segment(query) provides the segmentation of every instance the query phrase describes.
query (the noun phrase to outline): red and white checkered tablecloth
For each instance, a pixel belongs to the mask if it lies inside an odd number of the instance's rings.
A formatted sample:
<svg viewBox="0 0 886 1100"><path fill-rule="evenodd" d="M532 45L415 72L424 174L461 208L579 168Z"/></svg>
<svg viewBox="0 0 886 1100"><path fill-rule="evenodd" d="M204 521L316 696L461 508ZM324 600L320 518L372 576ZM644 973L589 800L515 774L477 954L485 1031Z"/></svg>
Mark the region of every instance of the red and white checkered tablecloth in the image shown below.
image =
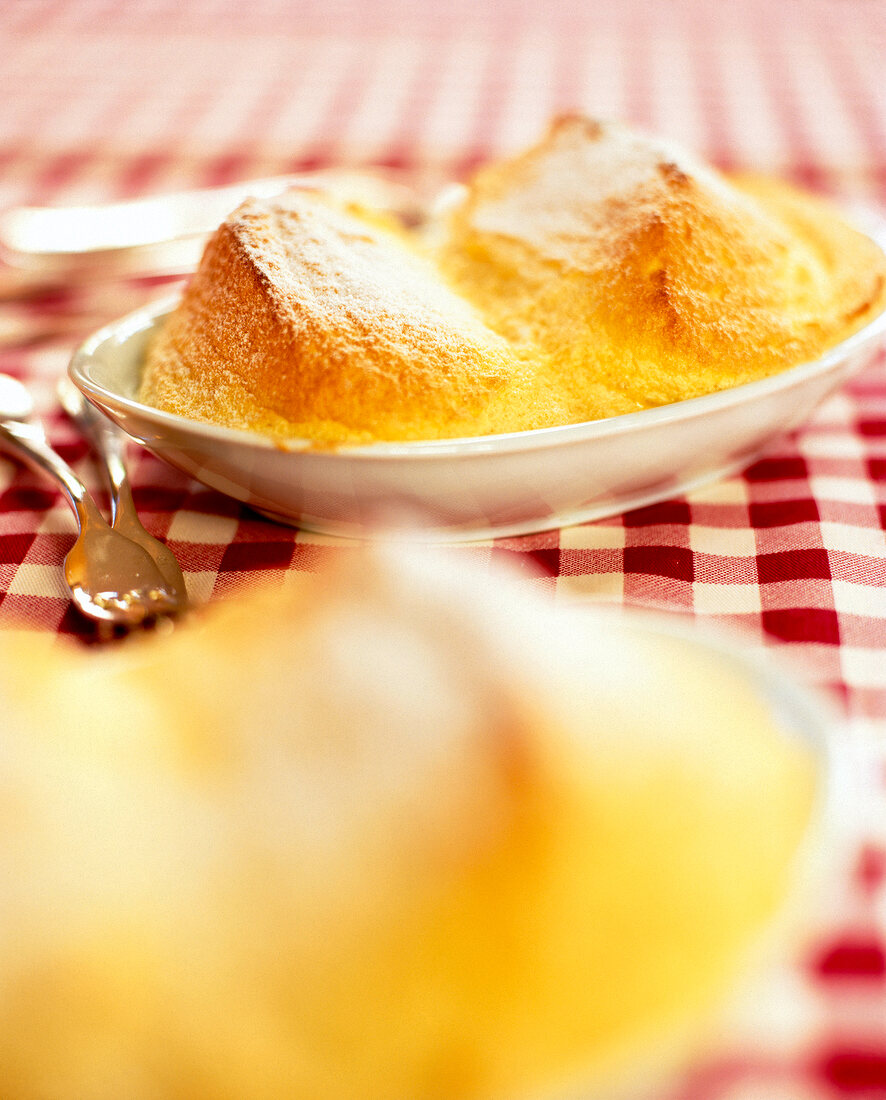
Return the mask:
<svg viewBox="0 0 886 1100"><path fill-rule="evenodd" d="M432 168L449 175L536 139L553 113L568 109L627 120L684 142L718 165L779 173L840 198L886 208L886 8L882 0L752 0L730 5L691 0L540 4L522 0L455 0L438 6L413 0L191 0L141 0L10 0L0 9L0 205L94 201L336 164ZM846 719L841 735L864 779L851 855L834 883L827 922L810 954L771 977L746 1030L726 1037L718 1055L693 1069L675 1100L813 1100L886 1096L886 355L881 355L794 435L779 440L743 474L671 501L598 522L533 536L459 546L455 552L476 559L503 556L541 568L555 596L664 608L737 629L753 646L786 653L799 676L833 694ZM215 600L292 570L314 571L349 544L273 524L133 450L131 465L136 500L148 528L173 546L195 601ZM67 599L58 565L74 538L74 519L53 487L0 456L0 625L91 637ZM16 344L9 327L67 317L75 304L63 290L37 303L0 304L0 369L29 381L57 448L96 486L86 447L54 406L51 387L69 358L74 334ZM110 317L129 308L132 288L109 291L99 308Z"/></svg>

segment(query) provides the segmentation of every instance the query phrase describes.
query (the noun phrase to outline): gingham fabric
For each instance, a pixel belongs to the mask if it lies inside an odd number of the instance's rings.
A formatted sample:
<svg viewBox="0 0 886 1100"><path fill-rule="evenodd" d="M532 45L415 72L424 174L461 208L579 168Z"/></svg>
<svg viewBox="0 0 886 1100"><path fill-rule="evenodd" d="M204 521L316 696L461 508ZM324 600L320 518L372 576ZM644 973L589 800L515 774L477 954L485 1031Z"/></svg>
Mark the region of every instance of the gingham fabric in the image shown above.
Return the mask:
<svg viewBox="0 0 886 1100"><path fill-rule="evenodd" d="M141 0L9 0L0 9L0 205L89 202L338 163L430 168L446 176L536 139L553 113L571 109L627 120L679 140L722 167L776 172L842 199L886 208L886 6L878 0L770 0L539 4L521 0L462 0L436 5L415 0L250 0ZM715 1052L694 1066L667 1100L810 1100L886 1097L886 358L881 354L793 436L779 440L743 474L662 504L598 522L533 536L458 546L456 554L526 563L527 584L546 585L554 597L663 608L737 630L749 644L786 656L795 675L831 695L842 717L840 744L860 776L851 842L829 888L826 918L798 959L767 975L749 1003L746 1022L725 1033ZM268 522L135 450L130 462L136 500L147 527L175 549L195 602L215 600L294 571L312 571L353 545ZM74 538L73 517L52 486L0 456L0 628L24 627L94 640L65 597L59 564ZM135 298L170 287L113 283L82 301L70 286L30 301L0 302L0 368L29 382L54 444L96 486L86 447L53 404L52 383L65 368L77 331L129 309Z"/></svg>

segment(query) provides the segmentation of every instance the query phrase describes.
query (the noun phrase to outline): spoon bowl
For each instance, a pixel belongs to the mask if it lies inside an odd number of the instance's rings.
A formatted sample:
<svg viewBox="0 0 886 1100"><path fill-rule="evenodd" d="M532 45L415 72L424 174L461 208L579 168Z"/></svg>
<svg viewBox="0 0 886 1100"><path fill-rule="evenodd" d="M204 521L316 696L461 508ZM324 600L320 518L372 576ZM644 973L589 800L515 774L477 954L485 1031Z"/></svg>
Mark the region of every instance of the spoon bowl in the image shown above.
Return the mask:
<svg viewBox="0 0 886 1100"><path fill-rule="evenodd" d="M34 406L27 390L17 379L0 374L0 447L35 470L51 477L64 492L76 515L80 533L64 562L64 575L74 603L84 615L101 623L130 628L154 619L174 614L184 606L182 594L167 582L161 571L143 547L108 525L95 502L78 476L50 446L40 425L28 419Z"/></svg>
<svg viewBox="0 0 886 1100"><path fill-rule="evenodd" d="M115 531L124 535L146 552L162 574L167 588L184 605L187 599L184 578L177 560L171 550L147 531L140 521L133 498L124 459L124 442L118 429L84 397L67 376L63 376L57 384L56 393L67 415L89 440L101 463L112 493L112 526Z"/></svg>

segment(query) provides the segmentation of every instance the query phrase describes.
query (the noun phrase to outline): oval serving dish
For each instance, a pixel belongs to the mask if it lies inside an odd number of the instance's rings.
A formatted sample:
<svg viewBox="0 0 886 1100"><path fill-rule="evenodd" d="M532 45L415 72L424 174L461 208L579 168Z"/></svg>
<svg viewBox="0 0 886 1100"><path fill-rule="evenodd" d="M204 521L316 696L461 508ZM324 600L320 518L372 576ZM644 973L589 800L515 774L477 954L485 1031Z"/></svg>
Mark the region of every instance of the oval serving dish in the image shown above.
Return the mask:
<svg viewBox="0 0 886 1100"><path fill-rule="evenodd" d="M666 499L741 470L774 438L799 426L823 399L869 361L886 334L886 313L817 360L741 386L681 402L603 420L494 436L343 447L334 451L314 450L299 440L286 447L260 436L187 419L145 405L136 400L145 349L154 331L175 304L168 298L99 329L75 352L68 373L84 395L130 435L162 459L206 485L240 501L273 520L332 535L362 537L386 529L417 530L429 541L457 541L519 535L594 520Z"/></svg>

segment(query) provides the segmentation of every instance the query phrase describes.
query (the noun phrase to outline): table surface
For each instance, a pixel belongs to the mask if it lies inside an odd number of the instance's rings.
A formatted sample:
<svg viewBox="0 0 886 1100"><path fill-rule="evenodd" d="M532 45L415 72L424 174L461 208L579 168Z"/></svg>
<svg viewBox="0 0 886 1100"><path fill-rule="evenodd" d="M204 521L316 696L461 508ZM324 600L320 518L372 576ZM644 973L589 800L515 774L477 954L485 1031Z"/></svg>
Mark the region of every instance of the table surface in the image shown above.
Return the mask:
<svg viewBox="0 0 886 1100"><path fill-rule="evenodd" d="M714 5L699 1L542 5L514 0L328 2L157 0L124 6L109 0L24 0L0 6L0 209L22 203L92 202L328 165L419 166L457 177L482 160L530 143L558 111L576 109L637 124L685 143L722 168L772 171L838 198L886 208L886 6L878 0L812 0ZM844 718L839 736L863 778L851 853L834 882L828 920L812 952L773 977L755 1010L756 1026L725 1038L721 1052L692 1071L678 1095L716 1100L886 1096L886 359L882 355L824 404L803 429L777 442L741 475L654 507L560 531L456 547L454 553L507 558L537 568L554 596L669 609L736 630L753 646L787 655L797 675L834 696ZM278 582L289 570L314 570L343 544L269 522L133 449L130 470L145 526L173 546L197 602L227 597L259 579ZM35 476L0 457L0 627L36 629L93 640L67 600L58 565L74 538L73 518L59 494ZM168 286L106 286L84 303L70 287L36 301L0 304L0 369L29 381L57 448L97 487L85 445L53 404L52 389L84 324L125 312L134 296L168 290Z"/></svg>

